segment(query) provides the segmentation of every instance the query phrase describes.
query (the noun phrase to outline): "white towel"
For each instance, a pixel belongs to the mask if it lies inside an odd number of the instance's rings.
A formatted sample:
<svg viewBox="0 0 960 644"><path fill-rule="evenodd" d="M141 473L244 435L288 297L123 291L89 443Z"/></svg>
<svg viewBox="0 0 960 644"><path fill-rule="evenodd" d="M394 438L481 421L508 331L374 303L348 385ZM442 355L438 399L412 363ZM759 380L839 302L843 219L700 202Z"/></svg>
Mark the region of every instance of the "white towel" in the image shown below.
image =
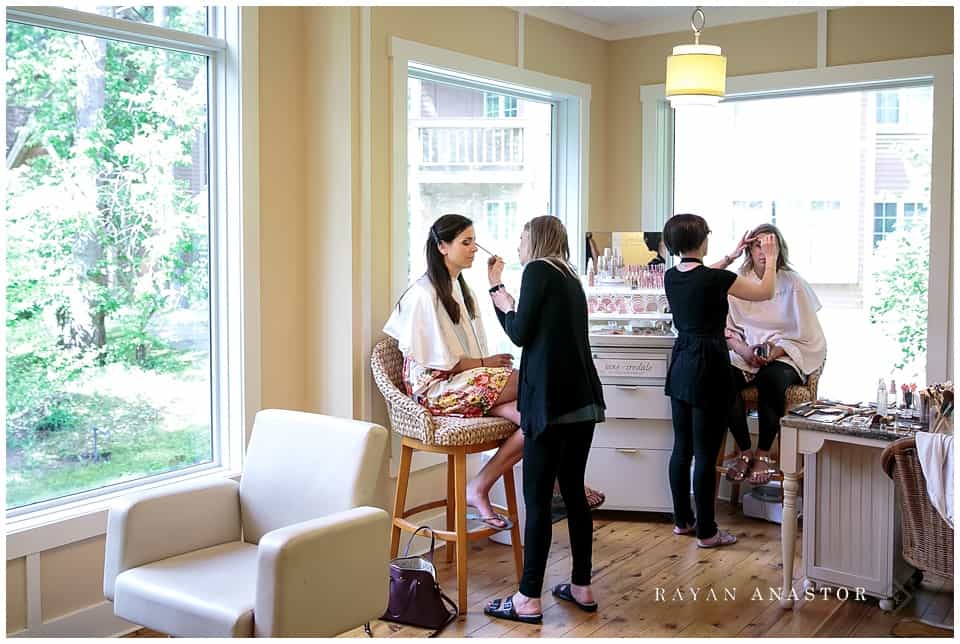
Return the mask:
<svg viewBox="0 0 960 644"><path fill-rule="evenodd" d="M916 432L917 451L925 481L928 495L933 506L950 527L954 528L954 497L953 482L954 462L953 435L935 434L927 432Z"/></svg>

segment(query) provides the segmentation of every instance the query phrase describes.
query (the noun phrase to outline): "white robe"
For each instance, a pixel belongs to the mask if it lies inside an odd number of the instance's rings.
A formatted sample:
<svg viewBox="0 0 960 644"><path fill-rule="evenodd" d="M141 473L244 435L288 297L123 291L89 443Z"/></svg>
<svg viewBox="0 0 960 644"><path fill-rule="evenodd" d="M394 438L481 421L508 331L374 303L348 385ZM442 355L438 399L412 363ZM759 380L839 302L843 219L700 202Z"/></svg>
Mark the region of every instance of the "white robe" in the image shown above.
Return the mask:
<svg viewBox="0 0 960 644"><path fill-rule="evenodd" d="M460 307L460 323L455 325L440 301L427 275L423 275L411 285L395 308L383 329L384 333L397 339L400 351L407 357L427 368L444 371L450 370L463 358L481 358L487 355L487 345L481 316L478 311L475 319L471 320L464 303L463 294L458 280L452 280L452 295ZM479 306L474 293L475 308Z"/></svg>
<svg viewBox="0 0 960 644"><path fill-rule="evenodd" d="M821 308L821 303L810 285L796 271L782 270L777 273L775 295L769 300L754 302L728 296L729 309L726 328L735 332L750 346L766 342L781 347L787 354L777 360L792 366L805 381L807 376L822 365L826 355L826 340L816 314ZM739 354L730 350L730 362L743 372L754 374L759 370L747 364ZM759 280L752 271L745 277Z"/></svg>
<svg viewBox="0 0 960 644"><path fill-rule="evenodd" d="M932 505L950 527L954 529L954 463L953 436L944 434L933 434L921 431L916 433L916 443L918 456L925 481L928 496Z"/></svg>

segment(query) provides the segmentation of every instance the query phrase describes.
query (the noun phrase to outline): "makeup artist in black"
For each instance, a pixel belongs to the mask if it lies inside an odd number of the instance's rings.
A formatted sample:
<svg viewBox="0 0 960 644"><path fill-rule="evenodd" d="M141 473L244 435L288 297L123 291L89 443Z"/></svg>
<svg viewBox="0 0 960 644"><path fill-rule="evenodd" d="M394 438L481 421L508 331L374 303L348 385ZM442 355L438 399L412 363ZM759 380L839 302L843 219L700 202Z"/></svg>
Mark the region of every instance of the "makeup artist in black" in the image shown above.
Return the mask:
<svg viewBox="0 0 960 644"><path fill-rule="evenodd" d="M737 541L735 536L718 528L714 519L715 461L726 432L726 417L734 396L729 357L724 336L728 308L727 293L745 300L756 301L770 299L775 290L776 260L769 261L760 283L723 269L734 261L754 240L745 234L732 255L709 267L703 265L703 257L707 254L709 227L702 217L692 214L678 214L668 219L663 231L663 240L670 254L681 256L680 263L665 273L664 286L678 336L674 345L664 391L671 399L675 440L669 466L669 475L674 507L674 535L696 534L698 547L707 548L730 545ZM776 256L778 249L774 236L768 234L760 236L761 247L767 257ZM696 519L689 498L691 461L694 465L693 483Z"/></svg>
<svg viewBox="0 0 960 644"><path fill-rule="evenodd" d="M567 233L561 221L553 216L537 216L523 227L518 251L524 268L519 299L516 303L500 282L504 261L496 256L488 262L490 290L499 320L511 342L523 348L520 366L520 383L517 400L523 434L523 489L526 514L523 571L518 593L491 602L483 609L486 615L535 624L542 620L541 596L552 538L551 505L553 483L556 478L566 507L570 544L571 575L568 583L555 584L551 592L558 599L567 601L588 612L595 612L598 606L592 590L592 520L584 489L584 475L596 423L605 421L603 394L588 342L587 301L576 270L570 262Z"/></svg>

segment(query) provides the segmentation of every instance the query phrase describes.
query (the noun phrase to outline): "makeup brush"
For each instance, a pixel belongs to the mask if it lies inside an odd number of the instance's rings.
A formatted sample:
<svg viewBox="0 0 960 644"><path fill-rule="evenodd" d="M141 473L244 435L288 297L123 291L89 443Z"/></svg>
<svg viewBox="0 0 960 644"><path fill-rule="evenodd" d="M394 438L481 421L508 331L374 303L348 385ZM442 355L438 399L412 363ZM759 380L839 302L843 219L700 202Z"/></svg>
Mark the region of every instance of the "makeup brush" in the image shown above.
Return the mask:
<svg viewBox="0 0 960 644"><path fill-rule="evenodd" d="M476 246L491 256L497 256L497 255L476 242L474 242Z"/></svg>

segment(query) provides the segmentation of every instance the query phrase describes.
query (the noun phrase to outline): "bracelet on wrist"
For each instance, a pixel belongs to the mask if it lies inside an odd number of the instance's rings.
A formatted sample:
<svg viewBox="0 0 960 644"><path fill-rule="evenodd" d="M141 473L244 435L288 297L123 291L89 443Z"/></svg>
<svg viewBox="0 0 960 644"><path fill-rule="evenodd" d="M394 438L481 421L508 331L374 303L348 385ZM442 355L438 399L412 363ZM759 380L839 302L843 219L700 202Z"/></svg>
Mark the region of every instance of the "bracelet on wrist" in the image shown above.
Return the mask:
<svg viewBox="0 0 960 644"><path fill-rule="evenodd" d="M504 288L504 285L501 283L498 284L493 286L489 288L489 293L492 294L496 293L499 290Z"/></svg>

